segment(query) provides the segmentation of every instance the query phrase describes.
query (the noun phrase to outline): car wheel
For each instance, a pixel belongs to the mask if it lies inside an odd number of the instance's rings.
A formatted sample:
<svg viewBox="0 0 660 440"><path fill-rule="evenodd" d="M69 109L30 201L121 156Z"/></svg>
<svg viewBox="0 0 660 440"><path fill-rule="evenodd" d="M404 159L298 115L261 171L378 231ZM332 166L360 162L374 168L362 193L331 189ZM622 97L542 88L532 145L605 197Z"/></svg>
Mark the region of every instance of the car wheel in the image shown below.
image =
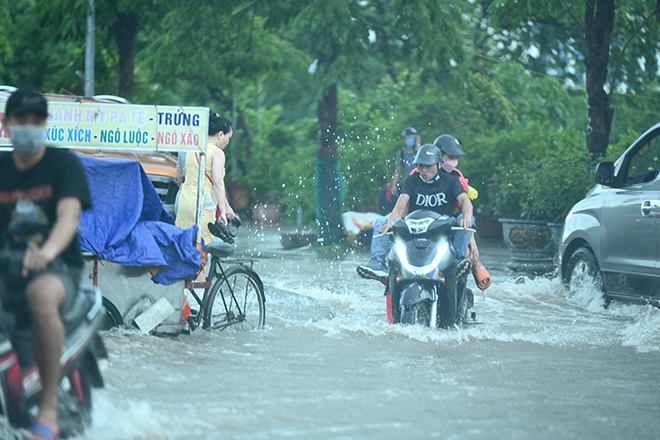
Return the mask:
<svg viewBox="0 0 660 440"><path fill-rule="evenodd" d="M567 291L572 294L583 296L589 296L589 298L583 298L587 303L594 299L594 295L602 296L604 292L602 277L598 263L592 251L585 247L579 247L571 256L564 272L563 282Z"/></svg>

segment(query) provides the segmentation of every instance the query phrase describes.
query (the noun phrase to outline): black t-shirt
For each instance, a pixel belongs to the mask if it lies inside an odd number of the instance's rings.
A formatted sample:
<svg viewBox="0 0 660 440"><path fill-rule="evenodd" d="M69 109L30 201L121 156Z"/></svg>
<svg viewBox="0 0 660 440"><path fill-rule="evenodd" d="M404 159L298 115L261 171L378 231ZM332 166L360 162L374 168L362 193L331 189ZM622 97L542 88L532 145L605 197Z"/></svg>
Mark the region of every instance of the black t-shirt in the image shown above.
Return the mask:
<svg viewBox="0 0 660 440"><path fill-rule="evenodd" d="M395 166L401 166L402 168L400 182L404 182L409 176L412 170L415 168L414 159L417 153L417 149L415 149L411 152L406 148L402 148L398 153L395 160Z"/></svg>
<svg viewBox="0 0 660 440"><path fill-rule="evenodd" d="M440 172L437 179L431 183L422 182L419 172L415 171L404 183L402 192L410 196L409 209L409 213L421 209L433 211L442 215L452 215L454 205L458 196L465 192L457 175Z"/></svg>
<svg viewBox="0 0 660 440"><path fill-rule="evenodd" d="M80 162L76 156L68 151L49 147L41 161L30 169L23 171L17 170L12 160L12 152L0 152L0 241L12 218L16 213L17 202L31 200L39 216L44 216L48 219L49 229L43 239L47 238L50 231L56 220L57 204L60 199L68 197L75 197L81 201L82 209L87 209L91 207L91 199L84 170ZM60 256L62 261L71 266L82 267L83 261L77 234L69 245Z"/></svg>

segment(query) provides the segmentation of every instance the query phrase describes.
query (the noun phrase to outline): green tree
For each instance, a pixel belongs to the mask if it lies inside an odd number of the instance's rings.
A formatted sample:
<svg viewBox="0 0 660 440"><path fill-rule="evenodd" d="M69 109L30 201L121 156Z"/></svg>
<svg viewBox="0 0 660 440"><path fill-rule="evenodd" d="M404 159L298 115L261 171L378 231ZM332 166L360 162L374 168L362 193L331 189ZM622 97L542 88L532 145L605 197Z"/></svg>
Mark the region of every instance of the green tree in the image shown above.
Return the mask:
<svg viewBox="0 0 660 440"><path fill-rule="evenodd" d="M0 0L0 59L5 60L9 60L12 56L12 52L10 44L10 37L11 23L9 19L9 13L8 0ZM3 67L0 64L0 75L3 71Z"/></svg>
<svg viewBox="0 0 660 440"><path fill-rule="evenodd" d="M497 30L493 42L500 45L490 44L494 52L515 54L523 62L530 60L529 50L532 45L539 48L541 53L538 59L543 59L549 67L560 70L564 74L571 71L571 64L577 63L577 71L566 75L581 83L580 63L584 63L583 67L586 78L587 114L586 134L587 148L593 159L605 157L613 120L612 100L614 92L619 88L640 92L647 90L647 79L657 77L660 34L657 30L660 10L660 4L641 0L616 1L612 0L574 0L553 4L540 0L485 0L478 3L488 21Z"/></svg>
<svg viewBox="0 0 660 440"><path fill-rule="evenodd" d="M144 98L156 102L187 103L191 105L204 105L224 114L236 113L236 119L228 163L237 165L230 170L230 179L241 170L248 174L261 172L248 167L247 162L254 161L255 143L255 127L259 122L251 118L250 107L254 108L258 95L254 85L263 81L277 82L280 75L285 75L289 69L302 69L301 56L298 50L265 27L265 19L256 15L248 2L234 0L220 4L211 0L198 1L195 8L191 8L188 1L172 0L167 3L170 10L151 33L151 43L136 56L140 65L140 80L151 85L151 90L145 91ZM246 180L250 182L259 182L259 176L247 175ZM178 96L174 99L164 96L173 94ZM241 152L236 146L242 144Z"/></svg>
<svg viewBox="0 0 660 440"><path fill-rule="evenodd" d="M450 70L450 60L462 60L461 40L461 2L432 1L424 3L406 0L393 1L381 0L360 1L348 0L300 0L276 3L265 2L261 5L263 13L268 15L270 25L279 28L314 60L315 94L318 98L317 109L316 199L320 242L324 244L335 243L344 236L341 227L342 191L343 187L338 162L338 140L342 134L338 132L338 114L339 90L341 86L363 90L380 81L382 77L377 71L377 67L395 81L406 69L405 62L428 68L427 76L434 76Z"/></svg>
<svg viewBox="0 0 660 440"><path fill-rule="evenodd" d="M29 84L47 91L59 92L63 90L83 95L83 84L75 72L84 70L85 38L87 30L86 17L89 4L87 0L19 0L9 5L13 31L10 37L16 53L7 66L6 81L19 85ZM139 48L137 40L139 30L150 28L157 16L157 9L153 1L134 2L126 0L95 0L96 18L95 86L96 92L114 94L133 100L134 68L135 53Z"/></svg>

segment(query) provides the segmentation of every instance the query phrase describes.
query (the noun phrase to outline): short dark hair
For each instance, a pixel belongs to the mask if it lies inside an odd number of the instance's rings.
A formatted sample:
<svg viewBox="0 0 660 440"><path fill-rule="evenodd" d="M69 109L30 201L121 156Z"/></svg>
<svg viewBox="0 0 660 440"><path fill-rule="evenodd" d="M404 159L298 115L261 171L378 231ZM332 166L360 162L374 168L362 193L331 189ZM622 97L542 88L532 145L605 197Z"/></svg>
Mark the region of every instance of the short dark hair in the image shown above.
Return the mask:
<svg viewBox="0 0 660 440"><path fill-rule="evenodd" d="M210 112L209 119L208 135L213 136L221 131L227 135L232 128L232 124L230 120L226 118L222 117L218 114L214 112Z"/></svg>

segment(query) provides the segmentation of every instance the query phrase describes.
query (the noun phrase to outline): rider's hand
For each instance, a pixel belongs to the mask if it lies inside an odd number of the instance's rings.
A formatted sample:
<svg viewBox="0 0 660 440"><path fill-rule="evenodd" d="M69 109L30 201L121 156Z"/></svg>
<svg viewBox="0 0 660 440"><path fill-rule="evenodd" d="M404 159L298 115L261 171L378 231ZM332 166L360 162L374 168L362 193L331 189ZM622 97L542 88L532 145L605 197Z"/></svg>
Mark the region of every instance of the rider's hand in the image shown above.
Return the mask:
<svg viewBox="0 0 660 440"><path fill-rule="evenodd" d="M52 260L53 258L49 255L42 249L38 248L29 248L24 252L22 271L22 276L27 277L30 272L39 272L45 270L48 265Z"/></svg>
<svg viewBox="0 0 660 440"><path fill-rule="evenodd" d="M387 233L391 228L392 225L388 222L387 224L383 225L380 229L380 233L383 234Z"/></svg>
<svg viewBox="0 0 660 440"><path fill-rule="evenodd" d="M471 219L463 218L460 222L460 226L465 230L469 229L467 228L472 228L472 223Z"/></svg>
<svg viewBox="0 0 660 440"><path fill-rule="evenodd" d="M396 196L398 191L397 189L397 185L393 184L392 183L390 190L391 195Z"/></svg>
<svg viewBox="0 0 660 440"><path fill-rule="evenodd" d="M216 220L222 225L227 225L227 214L223 212L221 212L220 217Z"/></svg>

